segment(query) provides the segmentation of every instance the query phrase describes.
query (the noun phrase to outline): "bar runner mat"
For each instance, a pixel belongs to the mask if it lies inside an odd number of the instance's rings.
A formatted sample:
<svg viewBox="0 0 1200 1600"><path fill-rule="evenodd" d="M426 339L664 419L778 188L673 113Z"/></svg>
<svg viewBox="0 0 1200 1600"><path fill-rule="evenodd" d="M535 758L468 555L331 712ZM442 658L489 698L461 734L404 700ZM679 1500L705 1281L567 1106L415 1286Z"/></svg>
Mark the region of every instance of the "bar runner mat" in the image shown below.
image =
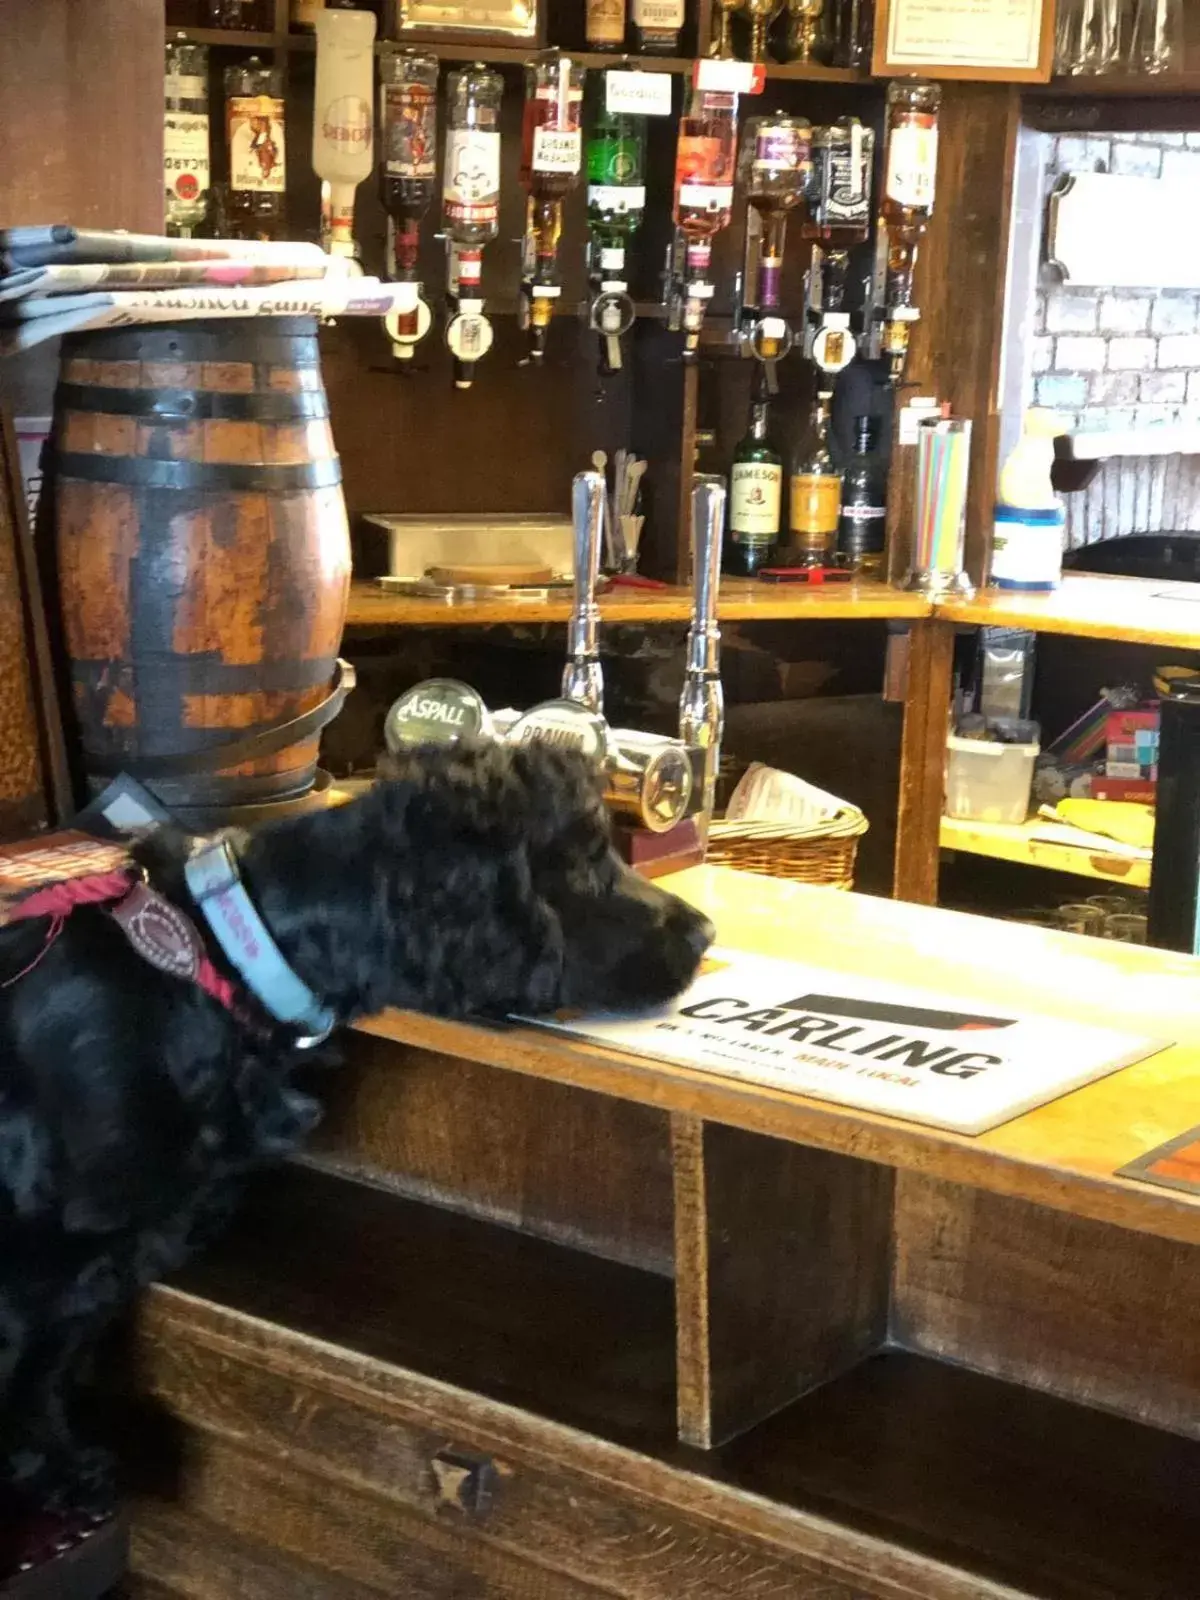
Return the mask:
<svg viewBox="0 0 1200 1600"><path fill-rule="evenodd" d="M1167 1047L1167 1042L992 1004L977 1005L969 994L947 994L855 973L714 948L689 991L666 1010L643 1017L579 1016L522 1020L607 1048L967 1135L978 1135Z"/></svg>
<svg viewBox="0 0 1200 1600"><path fill-rule="evenodd" d="M1150 1151L1118 1170L1117 1175L1136 1179L1142 1182L1200 1196L1200 1125L1176 1138Z"/></svg>

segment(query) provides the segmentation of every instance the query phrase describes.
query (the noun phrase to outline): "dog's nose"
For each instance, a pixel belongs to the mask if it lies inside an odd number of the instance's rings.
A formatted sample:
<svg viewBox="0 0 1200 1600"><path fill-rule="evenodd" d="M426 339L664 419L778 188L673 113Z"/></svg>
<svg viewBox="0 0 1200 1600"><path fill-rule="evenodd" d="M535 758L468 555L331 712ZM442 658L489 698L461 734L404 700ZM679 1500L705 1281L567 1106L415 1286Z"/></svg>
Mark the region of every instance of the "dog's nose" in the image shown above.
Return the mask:
<svg viewBox="0 0 1200 1600"><path fill-rule="evenodd" d="M715 940L716 930L712 922L703 915L690 911L687 915L687 927L683 930L687 943L697 958L702 957Z"/></svg>

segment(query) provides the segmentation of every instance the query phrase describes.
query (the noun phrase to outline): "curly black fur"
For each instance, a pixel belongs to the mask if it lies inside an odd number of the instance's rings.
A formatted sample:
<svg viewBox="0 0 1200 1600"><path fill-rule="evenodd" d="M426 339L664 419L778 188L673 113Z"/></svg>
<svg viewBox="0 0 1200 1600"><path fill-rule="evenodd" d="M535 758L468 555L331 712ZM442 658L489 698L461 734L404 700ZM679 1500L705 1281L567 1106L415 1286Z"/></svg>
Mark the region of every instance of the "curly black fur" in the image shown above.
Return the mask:
<svg viewBox="0 0 1200 1600"><path fill-rule="evenodd" d="M106 1459L78 1444L67 1417L71 1386L86 1352L139 1288L178 1265L217 1231L235 1205L242 1175L297 1148L319 1117L319 1106L294 1080L305 1057L284 1039L256 1038L200 990L141 961L102 910L76 911L43 959L0 998L0 1478L44 1503L102 1505L112 1493ZM457 1017L500 1017L511 1011L654 1006L687 986L712 935L705 919L675 898L633 876L617 859L591 771L576 758L538 748L487 748L420 752L356 803L267 828L242 842L242 871L252 896L287 959L343 1024L392 1004ZM164 832L139 852L157 890L190 909L181 869L189 841ZM45 939L44 921L0 928L0 980L26 966Z"/></svg>

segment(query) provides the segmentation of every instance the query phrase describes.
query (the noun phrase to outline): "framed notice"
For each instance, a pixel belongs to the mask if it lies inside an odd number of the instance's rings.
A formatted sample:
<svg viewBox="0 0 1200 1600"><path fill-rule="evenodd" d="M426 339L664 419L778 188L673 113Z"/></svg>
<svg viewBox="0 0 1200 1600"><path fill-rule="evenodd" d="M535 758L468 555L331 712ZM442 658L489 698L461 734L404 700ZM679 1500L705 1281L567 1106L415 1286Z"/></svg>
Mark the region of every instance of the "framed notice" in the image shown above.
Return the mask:
<svg viewBox="0 0 1200 1600"><path fill-rule="evenodd" d="M1054 51L1055 0L877 0L873 72L880 77L916 73L938 78L1046 82L1051 77Z"/></svg>
<svg viewBox="0 0 1200 1600"><path fill-rule="evenodd" d="M1025 1012L974 1005L968 996L927 991L866 974L852 974L729 950L711 950L689 992L654 1016L540 1019L540 1024L593 1044L681 1065L690 1069L970 1135L978 1134L1164 1048L1164 1042Z"/></svg>

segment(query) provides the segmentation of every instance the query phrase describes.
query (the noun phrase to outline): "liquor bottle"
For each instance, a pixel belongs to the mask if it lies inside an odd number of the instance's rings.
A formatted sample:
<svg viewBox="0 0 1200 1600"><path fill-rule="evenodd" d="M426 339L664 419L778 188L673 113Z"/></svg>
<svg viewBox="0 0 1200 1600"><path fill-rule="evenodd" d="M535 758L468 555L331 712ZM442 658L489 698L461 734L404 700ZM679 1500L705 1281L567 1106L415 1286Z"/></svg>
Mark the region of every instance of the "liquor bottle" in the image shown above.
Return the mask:
<svg viewBox="0 0 1200 1600"><path fill-rule="evenodd" d="M501 75L479 62L450 73L446 84L448 127L444 152L442 220L449 251L449 291L456 313L446 328L446 339L455 360L454 379L456 388L470 387L475 363L492 345L491 325L483 315L482 260L484 246L498 234L500 192L500 113L504 87Z"/></svg>
<svg viewBox="0 0 1200 1600"><path fill-rule="evenodd" d="M405 50L381 57L379 105L380 154L379 176L381 201L392 225L388 265L390 278L406 281L415 280L419 246L419 227L433 200L436 179L438 59Z"/></svg>
<svg viewBox="0 0 1200 1600"><path fill-rule="evenodd" d="M586 0L586 40L589 50L620 52L623 48L626 28L626 0Z"/></svg>
<svg viewBox="0 0 1200 1600"><path fill-rule="evenodd" d="M887 470L877 448L879 424L875 417L861 416L855 419L854 453L843 474L840 514L837 537L837 562L867 576L877 575L883 566L887 512Z"/></svg>
<svg viewBox="0 0 1200 1600"><path fill-rule="evenodd" d="M577 184L582 164L582 99L585 70L578 62L556 50L548 50L526 64L526 95L523 118L520 182L528 195L522 294L524 323L530 333L530 355L536 362L543 357L554 301L561 293L557 263L564 197Z"/></svg>
<svg viewBox="0 0 1200 1600"><path fill-rule="evenodd" d="M895 379L901 377L912 324L919 316L913 301L913 279L920 241L933 214L938 152L938 114L942 92L937 84L916 78L896 79L889 84L887 102L887 137L884 185L880 221L886 231L887 253L884 298L883 353L889 358Z"/></svg>
<svg viewBox="0 0 1200 1600"><path fill-rule="evenodd" d="M790 481L789 510L790 543L785 557L789 564L802 567L814 567L827 565L834 551L838 532L841 497L841 477L830 455L828 433L831 392L822 391L816 396L809 433L793 463Z"/></svg>
<svg viewBox="0 0 1200 1600"><path fill-rule="evenodd" d="M229 161L229 190L227 202L227 220L231 238L279 240L286 232L285 110L282 95L282 76L278 68L268 67L256 56L226 69L225 84Z"/></svg>
<svg viewBox="0 0 1200 1600"><path fill-rule="evenodd" d="M780 534L783 474L782 458L769 439L769 400L764 369L759 364L756 371L748 432L734 449L730 478L729 531L723 569L733 575L751 577L769 560Z"/></svg>
<svg viewBox="0 0 1200 1600"><path fill-rule="evenodd" d="M245 30L255 30L261 26L261 9L259 0L207 0L207 17L209 26Z"/></svg>
<svg viewBox="0 0 1200 1600"><path fill-rule="evenodd" d="M354 257L354 207L357 187L369 176L373 165L374 133L373 121L375 16L366 10L328 7L317 19L312 162L317 175L329 186L329 227L325 245L331 254Z"/></svg>
<svg viewBox="0 0 1200 1600"><path fill-rule="evenodd" d="M809 280L809 318L813 336L806 352L825 371L835 373L851 361L857 348L844 307L851 250L867 241L871 220L871 186L874 156L874 132L854 117L844 117L832 126L815 130L813 141L813 174L802 234L814 244Z"/></svg>
<svg viewBox="0 0 1200 1600"><path fill-rule="evenodd" d="M730 222L737 155L737 95L694 88L688 112L680 119L677 148L674 195L674 220L685 241L685 359L695 358L706 302L712 297L713 287L708 281L713 237Z"/></svg>
<svg viewBox="0 0 1200 1600"><path fill-rule="evenodd" d="M325 7L325 0L290 0L290 27L292 31L311 32L315 30L316 20Z"/></svg>
<svg viewBox="0 0 1200 1600"><path fill-rule="evenodd" d="M210 135L208 101L208 48L178 39L166 45L164 96L164 177L166 229L171 236L188 237L205 222L208 208L210 177Z"/></svg>
<svg viewBox="0 0 1200 1600"><path fill-rule="evenodd" d="M873 0L838 0L833 15L831 46L831 64L839 68L863 70L869 67L873 32Z"/></svg>
<svg viewBox="0 0 1200 1600"><path fill-rule="evenodd" d="M639 48L643 53L653 54L676 55L679 51L679 36L685 20L685 0L632 0L632 17L636 29Z"/></svg>
<svg viewBox="0 0 1200 1600"><path fill-rule="evenodd" d="M592 246L591 268L594 276L624 283L626 276L626 253L628 242L643 224L646 199L645 176L646 117L607 110L603 75L597 74L594 81L600 86L592 97L592 109L586 147L588 222Z"/></svg>
<svg viewBox="0 0 1200 1600"><path fill-rule="evenodd" d="M776 313L780 302L780 286L787 222L790 212L804 201L812 173L812 130L806 119L780 114L750 118L743 138L739 166L740 185L748 203L761 217L758 247L756 306L760 313ZM761 340L760 353L768 360L778 355L778 343L774 338Z"/></svg>

